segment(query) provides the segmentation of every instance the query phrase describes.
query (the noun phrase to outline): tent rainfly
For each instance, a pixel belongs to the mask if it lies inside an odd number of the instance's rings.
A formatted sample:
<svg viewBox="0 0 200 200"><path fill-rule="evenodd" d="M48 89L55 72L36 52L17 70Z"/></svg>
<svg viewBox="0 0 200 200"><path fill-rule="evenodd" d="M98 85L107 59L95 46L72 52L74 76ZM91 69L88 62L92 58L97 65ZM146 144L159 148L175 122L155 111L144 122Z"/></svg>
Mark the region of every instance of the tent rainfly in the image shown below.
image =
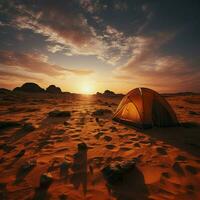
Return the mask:
<svg viewBox="0 0 200 200"><path fill-rule="evenodd" d="M174 111L173 110L169 104L166 100L164 100L166 99L156 92L150 89L146 88L137 88L132 90L122 99L113 117L113 120L118 121L124 123L130 124L138 128L150 128L154 126L159 127L165 127L174 126L178 125L178 121Z"/></svg>

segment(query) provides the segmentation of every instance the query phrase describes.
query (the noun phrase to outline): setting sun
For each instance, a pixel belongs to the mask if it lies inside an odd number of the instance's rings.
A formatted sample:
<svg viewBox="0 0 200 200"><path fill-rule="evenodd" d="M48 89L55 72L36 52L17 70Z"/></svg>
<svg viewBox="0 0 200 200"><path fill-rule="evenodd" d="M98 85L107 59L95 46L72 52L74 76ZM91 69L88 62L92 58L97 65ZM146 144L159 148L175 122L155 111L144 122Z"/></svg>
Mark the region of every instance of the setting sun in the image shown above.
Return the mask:
<svg viewBox="0 0 200 200"><path fill-rule="evenodd" d="M81 89L81 93L86 94L92 94L93 93L93 89L91 85L87 84L83 85Z"/></svg>

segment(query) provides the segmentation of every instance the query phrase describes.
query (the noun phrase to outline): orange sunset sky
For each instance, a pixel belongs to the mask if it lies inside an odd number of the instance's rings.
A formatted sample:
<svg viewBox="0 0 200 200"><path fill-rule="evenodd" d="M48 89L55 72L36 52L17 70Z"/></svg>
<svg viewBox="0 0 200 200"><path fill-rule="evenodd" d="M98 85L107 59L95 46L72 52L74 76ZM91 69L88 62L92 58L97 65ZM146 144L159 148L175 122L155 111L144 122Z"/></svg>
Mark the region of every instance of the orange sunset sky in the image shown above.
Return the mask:
<svg viewBox="0 0 200 200"><path fill-rule="evenodd" d="M106 88L118 93L125 93L136 87L148 87L161 92L176 92L187 91L200 92L200 36L200 22L199 1L168 1L130 0L76 0L68 1L64 0L56 1L52 0L34 1L3 1L0 1L0 38L0 87L11 89L21 85L25 82L34 82L43 87L53 84L60 86L63 91L67 91L81 93L88 93L103 92Z"/></svg>

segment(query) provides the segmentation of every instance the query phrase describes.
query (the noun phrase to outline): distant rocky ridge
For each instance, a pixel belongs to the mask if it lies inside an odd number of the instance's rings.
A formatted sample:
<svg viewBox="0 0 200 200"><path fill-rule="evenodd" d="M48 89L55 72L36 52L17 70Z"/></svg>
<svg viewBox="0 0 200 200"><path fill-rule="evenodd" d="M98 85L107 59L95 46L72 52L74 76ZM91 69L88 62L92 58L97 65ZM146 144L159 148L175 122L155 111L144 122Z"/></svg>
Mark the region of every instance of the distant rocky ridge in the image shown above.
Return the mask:
<svg viewBox="0 0 200 200"><path fill-rule="evenodd" d="M46 92L51 93L62 93L61 89L60 88L55 86L56 85L50 85L46 90Z"/></svg>
<svg viewBox="0 0 200 200"><path fill-rule="evenodd" d="M95 94L98 96L111 97L113 97L120 96L120 97L125 95L121 94L117 94L110 90L106 90L102 93L98 92Z"/></svg>
<svg viewBox="0 0 200 200"><path fill-rule="evenodd" d="M51 93L62 93L61 89L60 88L55 86L56 85L50 85L46 90L40 87L38 84L34 83L24 83L21 87L17 87L12 90L15 92L19 92L34 93L46 93L44 92Z"/></svg>
<svg viewBox="0 0 200 200"><path fill-rule="evenodd" d="M35 83L24 83L21 87L17 87L12 90L15 92L25 92L38 93L45 92L45 90Z"/></svg>

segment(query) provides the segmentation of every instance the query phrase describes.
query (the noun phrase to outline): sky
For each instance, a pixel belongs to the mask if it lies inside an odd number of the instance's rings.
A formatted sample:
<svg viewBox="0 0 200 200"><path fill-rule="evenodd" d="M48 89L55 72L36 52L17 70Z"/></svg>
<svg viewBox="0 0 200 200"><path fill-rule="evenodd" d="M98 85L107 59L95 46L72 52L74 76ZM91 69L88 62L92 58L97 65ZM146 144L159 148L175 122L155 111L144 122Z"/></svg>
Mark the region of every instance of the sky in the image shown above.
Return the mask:
<svg viewBox="0 0 200 200"><path fill-rule="evenodd" d="M64 91L80 93L91 93L102 92L107 89L111 90L117 93L125 93L137 87L147 87L160 92L182 92L187 91L200 92L200 0L168 0L164 1L158 0L0 0L0 87L12 89L26 82L34 82L45 88L52 84L58 86Z"/></svg>

